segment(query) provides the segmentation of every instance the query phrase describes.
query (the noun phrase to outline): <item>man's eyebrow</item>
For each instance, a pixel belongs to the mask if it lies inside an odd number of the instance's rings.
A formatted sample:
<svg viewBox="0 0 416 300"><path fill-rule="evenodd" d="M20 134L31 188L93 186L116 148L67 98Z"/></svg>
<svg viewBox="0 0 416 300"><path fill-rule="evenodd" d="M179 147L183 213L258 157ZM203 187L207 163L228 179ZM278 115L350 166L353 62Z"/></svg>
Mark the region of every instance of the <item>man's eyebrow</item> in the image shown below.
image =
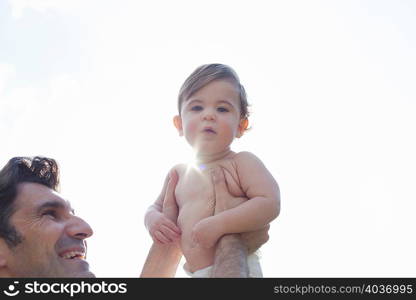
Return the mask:
<svg viewBox="0 0 416 300"><path fill-rule="evenodd" d="M37 208L37 212L39 213L43 210L47 208L64 209L69 209L73 215L74 214L75 214L74 210L71 207L71 206L64 203L60 201L55 200L52 200L45 202Z"/></svg>

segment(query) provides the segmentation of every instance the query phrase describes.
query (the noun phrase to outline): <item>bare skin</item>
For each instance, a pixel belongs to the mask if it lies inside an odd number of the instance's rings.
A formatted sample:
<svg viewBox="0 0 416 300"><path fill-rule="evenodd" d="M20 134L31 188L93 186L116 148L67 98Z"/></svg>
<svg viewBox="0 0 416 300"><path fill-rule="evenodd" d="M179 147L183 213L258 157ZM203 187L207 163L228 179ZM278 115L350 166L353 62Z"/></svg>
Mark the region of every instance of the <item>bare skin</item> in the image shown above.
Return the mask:
<svg viewBox="0 0 416 300"><path fill-rule="evenodd" d="M256 231L239 234L227 235L221 238L217 245L217 249L215 255L214 267L212 277L247 277L246 255L255 251L269 240L268 232L270 225L266 226ZM174 277L182 254L178 243L179 239L175 239L172 235L172 242L163 244L159 242L155 241L150 250L142 271L141 277ZM220 200L216 201L215 212L218 213L229 208L232 208L247 200L245 197L235 197L231 195L227 188L222 170L216 167L213 174L213 183L215 186L215 193ZM176 220L178 213L178 208L176 204L174 192L177 179L177 175L174 172L166 182L166 187L163 192L163 206L162 210L166 213L170 220Z"/></svg>
<svg viewBox="0 0 416 300"><path fill-rule="evenodd" d="M174 117L174 124L178 131L195 150L196 160L195 165L178 165L172 168L166 180L161 194L145 215L145 223L154 241L164 244L176 242L180 238L181 249L186 259L185 269L192 273L213 265L217 242L225 235L257 231L265 227L278 216L280 209L280 195L277 183L262 162L254 154L247 152L235 153L229 148L234 139L242 136L248 125L248 120L241 115L240 96L237 86L228 80L219 79L210 82L183 100L180 114ZM163 215L162 209L167 183L173 172L178 175L178 183L175 190L175 197L179 212L176 223ZM229 204L227 209L216 209L216 191L211 176L211 170L221 168L224 174L222 178L229 194L228 201L239 199L237 206Z"/></svg>
<svg viewBox="0 0 416 300"><path fill-rule="evenodd" d="M95 277L89 269L89 265L86 259L86 241L93 233L91 227L82 219L75 215L69 202L63 198L60 194L46 186L37 183L25 182L18 185L18 193L15 200L15 211L9 220L11 224L21 236L21 242L12 248L5 240L0 237L0 277Z"/></svg>
<svg viewBox="0 0 416 300"><path fill-rule="evenodd" d="M180 260L182 256L182 252L179 245L178 240L164 245L156 240L151 247L141 273L140 277L174 277ZM166 183L165 192L163 196L163 201L162 212L165 217L172 222L176 222L178 215L178 208L175 200L174 193L178 178L176 173L173 173Z"/></svg>

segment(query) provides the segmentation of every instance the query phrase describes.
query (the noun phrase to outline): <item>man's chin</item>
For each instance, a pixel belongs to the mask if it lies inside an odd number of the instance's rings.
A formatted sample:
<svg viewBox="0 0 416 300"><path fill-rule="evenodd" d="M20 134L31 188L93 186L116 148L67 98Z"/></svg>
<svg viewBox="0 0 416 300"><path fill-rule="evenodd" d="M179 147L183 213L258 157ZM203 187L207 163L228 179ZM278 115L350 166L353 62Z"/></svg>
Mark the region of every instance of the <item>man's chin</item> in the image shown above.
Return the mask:
<svg viewBox="0 0 416 300"><path fill-rule="evenodd" d="M84 260L78 259L73 259L75 260L70 260L64 261L63 269L61 270L66 270L62 273L67 274L63 277L82 278L92 278L96 277L94 273L90 271L88 262Z"/></svg>
<svg viewBox="0 0 416 300"><path fill-rule="evenodd" d="M86 270L84 271L67 272L63 272L65 273L61 275L63 276L55 276L53 277L71 278L94 278L96 277L94 273L88 270Z"/></svg>
<svg viewBox="0 0 416 300"><path fill-rule="evenodd" d="M94 278L96 277L94 273L90 271L86 271L88 272L84 272L79 274L75 274L75 276L73 277L78 278Z"/></svg>

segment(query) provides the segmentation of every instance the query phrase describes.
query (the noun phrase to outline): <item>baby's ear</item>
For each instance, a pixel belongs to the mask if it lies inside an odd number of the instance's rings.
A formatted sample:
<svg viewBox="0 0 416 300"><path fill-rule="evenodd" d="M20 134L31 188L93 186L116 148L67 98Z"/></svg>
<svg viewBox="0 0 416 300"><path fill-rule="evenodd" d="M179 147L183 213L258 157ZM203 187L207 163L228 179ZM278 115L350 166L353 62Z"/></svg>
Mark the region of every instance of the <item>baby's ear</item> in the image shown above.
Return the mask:
<svg viewBox="0 0 416 300"><path fill-rule="evenodd" d="M173 119L174 126L175 126L178 131L180 136L184 136L183 135L182 120L180 116L178 115L176 115Z"/></svg>
<svg viewBox="0 0 416 300"><path fill-rule="evenodd" d="M247 118L243 118L242 120L241 118L238 129L238 132L236 136L238 138L242 137L244 133L247 129L249 124L249 122Z"/></svg>

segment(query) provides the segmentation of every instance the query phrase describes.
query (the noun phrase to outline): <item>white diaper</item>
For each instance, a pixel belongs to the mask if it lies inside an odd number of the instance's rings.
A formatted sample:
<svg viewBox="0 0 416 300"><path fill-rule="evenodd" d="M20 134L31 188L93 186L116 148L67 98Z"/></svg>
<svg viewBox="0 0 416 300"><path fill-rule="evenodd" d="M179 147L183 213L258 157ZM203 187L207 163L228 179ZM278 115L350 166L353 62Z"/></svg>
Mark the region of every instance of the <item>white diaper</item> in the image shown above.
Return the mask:
<svg viewBox="0 0 416 300"><path fill-rule="evenodd" d="M249 271L249 277L252 278L262 278L263 276L261 268L259 261L259 257L254 253L250 254L247 258L248 267ZM184 270L187 274L188 275L193 278L209 278L211 275L212 270L213 266L212 265L201 269L200 269L192 273L190 272L184 267Z"/></svg>

